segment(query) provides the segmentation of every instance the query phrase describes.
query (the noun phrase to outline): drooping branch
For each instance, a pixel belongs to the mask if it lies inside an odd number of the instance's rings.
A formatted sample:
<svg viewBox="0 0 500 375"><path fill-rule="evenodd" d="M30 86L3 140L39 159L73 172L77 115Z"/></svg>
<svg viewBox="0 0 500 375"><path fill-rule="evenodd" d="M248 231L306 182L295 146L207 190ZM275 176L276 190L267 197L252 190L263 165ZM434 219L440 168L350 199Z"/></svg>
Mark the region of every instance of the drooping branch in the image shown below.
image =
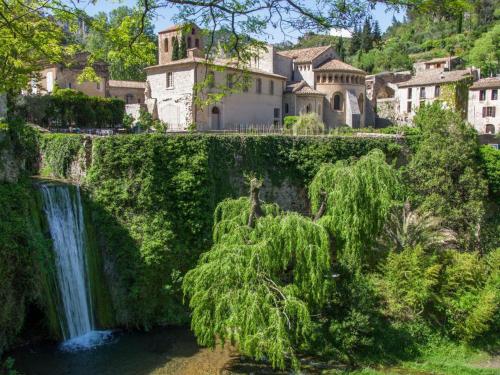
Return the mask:
<svg viewBox="0 0 500 375"><path fill-rule="evenodd" d="M259 195L260 189L262 186L262 180L255 178L250 179L250 198L251 204L249 217L248 222L249 227L253 228L255 224L255 220L263 216L263 212L260 204Z"/></svg>

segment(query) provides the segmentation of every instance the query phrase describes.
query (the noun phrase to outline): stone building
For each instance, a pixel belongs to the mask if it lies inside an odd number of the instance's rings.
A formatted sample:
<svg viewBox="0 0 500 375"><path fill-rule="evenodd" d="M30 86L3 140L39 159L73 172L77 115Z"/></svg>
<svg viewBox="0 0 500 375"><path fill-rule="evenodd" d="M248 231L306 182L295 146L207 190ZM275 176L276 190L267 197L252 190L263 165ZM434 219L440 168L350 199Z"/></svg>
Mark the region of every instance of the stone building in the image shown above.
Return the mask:
<svg viewBox="0 0 500 375"><path fill-rule="evenodd" d="M459 57L453 56L448 57L436 58L430 60L418 62L413 65L415 73L417 74L421 72L432 71L432 70L445 71L457 70L458 68L463 62Z"/></svg>
<svg viewBox="0 0 500 375"><path fill-rule="evenodd" d="M254 57L247 66L241 67L226 59L207 60L201 56L202 40L199 36L199 29L195 26L188 27L172 26L159 33L159 64L146 68L147 77L146 88L146 104L153 116L168 124L170 130L180 131L186 130L189 125L195 123L199 130L211 130L234 129L243 125L280 125L284 116L315 112L322 118L328 128L347 124L353 127L365 126L366 112L365 72L355 68L336 59L337 55L330 46L284 51L276 51L272 45ZM242 90L225 94L222 98L214 103L200 103L195 96L195 87L201 82L211 81L211 85L204 88L198 98L219 92L224 88L231 88L236 78L245 76L248 80L248 87ZM185 40L188 56L177 60L173 60L172 41L176 38L191 38Z"/></svg>
<svg viewBox="0 0 500 375"><path fill-rule="evenodd" d="M75 89L84 93L90 96L99 96L104 97L108 96L108 86L109 76L108 65L103 62L96 62L92 65L99 78L99 82L86 82L78 83L78 77L87 65L89 53L84 52L76 54L72 60L66 64L50 64L38 73L36 79L33 80L31 86L31 94L47 94L52 93L55 87Z"/></svg>
<svg viewBox="0 0 500 375"><path fill-rule="evenodd" d="M479 69L471 69L448 71L442 71L437 69L418 73L411 79L405 82L399 83L396 95L396 99L398 103L400 119L403 122L408 122L412 120L416 112L422 103L429 104L437 100L441 101L444 105L458 111L466 118L468 102L468 87L479 78Z"/></svg>
<svg viewBox="0 0 500 375"><path fill-rule="evenodd" d="M468 112L468 120L470 124L472 124L479 134L497 134L500 130L500 101L499 97L500 85L500 77L492 77L490 78L480 79L471 86L469 91Z"/></svg>

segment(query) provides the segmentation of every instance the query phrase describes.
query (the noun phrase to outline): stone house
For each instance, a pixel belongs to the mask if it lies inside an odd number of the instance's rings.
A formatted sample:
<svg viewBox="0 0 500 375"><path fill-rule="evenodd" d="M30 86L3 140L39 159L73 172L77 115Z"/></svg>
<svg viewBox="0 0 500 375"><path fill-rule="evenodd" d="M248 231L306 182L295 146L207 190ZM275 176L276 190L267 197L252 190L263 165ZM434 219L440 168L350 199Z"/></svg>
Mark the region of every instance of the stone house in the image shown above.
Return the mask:
<svg viewBox="0 0 500 375"><path fill-rule="evenodd" d="M109 76L108 65L103 62L94 62L93 67L99 78L99 82L86 82L78 83L78 77L87 65L89 53L85 52L75 54L73 60L66 64L50 64L38 73L36 78L32 80L31 89L31 94L51 94L56 86L63 88L68 88L83 92L87 95L104 97L108 96L108 88Z"/></svg>
<svg viewBox="0 0 500 375"><path fill-rule="evenodd" d="M468 112L468 120L470 124L472 124L479 134L497 134L500 129L500 100L499 96L500 86L500 76L477 80L469 89Z"/></svg>
<svg viewBox="0 0 500 375"><path fill-rule="evenodd" d="M419 73L409 80L398 84L398 89L396 95L399 111L399 120L403 122L408 122L412 120L417 110L422 103L429 104L437 100L441 101L447 107L452 108L458 111L466 118L468 102L468 87L479 78L479 69L471 69L448 71L443 71L436 69Z"/></svg>
<svg viewBox="0 0 500 375"><path fill-rule="evenodd" d="M413 64L414 70L416 74L427 71L434 70L443 71L447 71L456 70L463 62L459 57L455 56L448 56L450 57L435 58L430 60L418 62Z"/></svg>
<svg viewBox="0 0 500 375"><path fill-rule="evenodd" d="M159 64L146 68L147 77L146 88L146 104L153 116L169 124L169 130L182 131L195 122L199 130L213 130L234 129L243 125L281 125L283 116L314 112L318 114L329 128L346 124L353 127L365 126L365 72L355 68L336 59L337 55L330 46L284 51L276 51L272 45L254 57L247 66L242 67L226 59L216 59L208 61L201 56L203 41L199 34L199 29L194 25L189 28L174 25L159 33ZM248 80L248 85L243 90L228 93L214 103L201 103L195 97L195 87L201 82L212 81L208 87L204 87L199 97L205 97L209 94L220 92L221 87L231 88L235 78L243 76ZM175 38L186 38L185 42L188 48L187 57L174 60L171 46Z"/></svg>

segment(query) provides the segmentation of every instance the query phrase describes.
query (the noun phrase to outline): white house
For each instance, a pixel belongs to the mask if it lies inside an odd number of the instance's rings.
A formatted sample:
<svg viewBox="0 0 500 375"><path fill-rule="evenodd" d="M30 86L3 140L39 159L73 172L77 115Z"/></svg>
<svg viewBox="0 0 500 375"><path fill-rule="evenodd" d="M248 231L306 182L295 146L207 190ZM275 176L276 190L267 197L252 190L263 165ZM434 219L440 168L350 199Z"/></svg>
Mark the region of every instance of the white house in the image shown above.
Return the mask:
<svg viewBox="0 0 500 375"><path fill-rule="evenodd" d="M497 134L500 130L500 101L499 97L500 85L500 77L492 77L490 78L480 79L471 86L469 91L468 112L468 120L480 134Z"/></svg>

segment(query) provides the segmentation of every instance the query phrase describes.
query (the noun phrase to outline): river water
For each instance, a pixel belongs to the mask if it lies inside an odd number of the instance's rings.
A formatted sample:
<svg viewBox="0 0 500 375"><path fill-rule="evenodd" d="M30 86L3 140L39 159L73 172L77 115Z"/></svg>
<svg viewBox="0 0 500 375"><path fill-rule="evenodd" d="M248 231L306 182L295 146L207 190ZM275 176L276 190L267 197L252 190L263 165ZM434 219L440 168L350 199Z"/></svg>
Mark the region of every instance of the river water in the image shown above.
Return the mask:
<svg viewBox="0 0 500 375"><path fill-rule="evenodd" d="M27 375L144 375L149 374L160 375L201 375L242 373L238 371L234 372L229 370L229 364L235 358L228 348L218 348L214 350L198 347L195 338L187 327L168 327L146 332L139 332L115 333L113 339L109 342L93 349L72 352L61 350L60 344L54 343L38 344L21 348L9 354L15 361L15 369Z"/></svg>

